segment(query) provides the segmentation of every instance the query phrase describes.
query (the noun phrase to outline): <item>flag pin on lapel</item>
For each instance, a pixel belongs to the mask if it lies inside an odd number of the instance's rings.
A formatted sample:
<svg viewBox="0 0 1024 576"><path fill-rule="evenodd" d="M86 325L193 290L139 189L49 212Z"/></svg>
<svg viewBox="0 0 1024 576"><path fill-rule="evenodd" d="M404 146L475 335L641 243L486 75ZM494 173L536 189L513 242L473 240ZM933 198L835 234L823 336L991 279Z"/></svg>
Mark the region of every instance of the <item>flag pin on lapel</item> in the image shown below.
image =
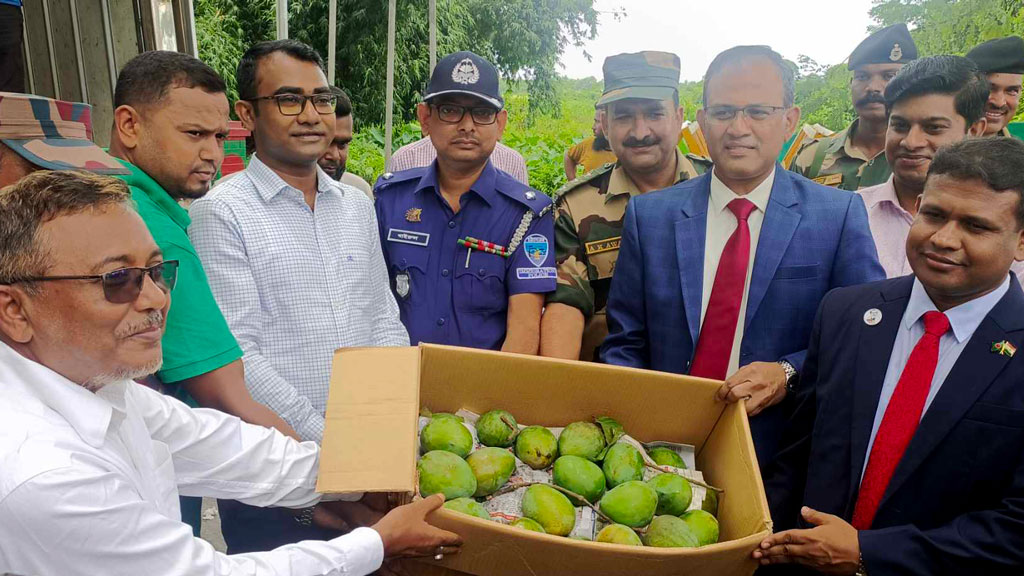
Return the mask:
<svg viewBox="0 0 1024 576"><path fill-rule="evenodd" d="M993 343L990 351L1002 355L1002 356L1013 357L1017 349L1013 344L1008 341L1004 340L1002 341Z"/></svg>

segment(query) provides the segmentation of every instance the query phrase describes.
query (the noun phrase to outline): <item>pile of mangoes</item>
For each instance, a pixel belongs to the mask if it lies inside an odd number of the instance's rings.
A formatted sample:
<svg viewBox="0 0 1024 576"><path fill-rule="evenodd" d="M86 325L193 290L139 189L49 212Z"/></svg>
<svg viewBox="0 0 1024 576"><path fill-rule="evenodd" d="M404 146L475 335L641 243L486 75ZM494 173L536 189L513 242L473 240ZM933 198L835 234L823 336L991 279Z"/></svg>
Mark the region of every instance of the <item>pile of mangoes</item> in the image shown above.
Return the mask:
<svg viewBox="0 0 1024 576"><path fill-rule="evenodd" d="M595 537L599 542L660 547L698 547L718 542L717 499L710 489L700 509L689 510L692 497L691 483L681 475L665 472L644 480L645 461L641 452L631 444L619 440L624 430L613 418L601 417L592 422L572 422L558 436L542 426L520 427L510 412L495 409L480 416L474 429L482 447L474 451L473 436L460 417L450 414L433 414L419 435L422 454L418 464L420 494L424 497L438 492L446 496L445 508L486 519L492 519L480 501L498 492L516 471L517 460L538 471L550 468L552 484L536 483L526 486L522 496L522 516L510 524L519 528L567 537L576 526L576 506L595 505L610 522ZM683 459L673 449L653 448L647 454L658 465L686 469Z"/></svg>

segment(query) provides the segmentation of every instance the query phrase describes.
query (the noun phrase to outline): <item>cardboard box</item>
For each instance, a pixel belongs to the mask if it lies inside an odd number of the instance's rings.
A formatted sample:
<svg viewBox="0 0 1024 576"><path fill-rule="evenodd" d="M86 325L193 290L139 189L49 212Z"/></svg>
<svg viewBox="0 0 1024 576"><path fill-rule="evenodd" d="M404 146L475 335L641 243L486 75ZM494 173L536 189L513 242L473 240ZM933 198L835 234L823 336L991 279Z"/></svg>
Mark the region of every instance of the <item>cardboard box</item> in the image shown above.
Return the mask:
<svg viewBox="0 0 1024 576"><path fill-rule="evenodd" d="M319 492L414 491L418 453L417 418L421 405L435 412L452 412L464 408L479 413L498 408L509 410L522 425L560 426L606 414L619 420L629 434L641 441L676 441L695 445L697 465L710 483L725 490L719 509L721 543L698 549L655 549L587 542L534 533L444 510L437 512L430 521L465 538L462 552L438 562L431 560L416 564L415 573L440 575L460 572L491 576L625 576L673 574L751 575L758 567L749 554L771 530L771 522L745 412L738 406L714 401L718 382L650 371L425 344L417 348L349 349L335 353L318 487Z"/></svg>

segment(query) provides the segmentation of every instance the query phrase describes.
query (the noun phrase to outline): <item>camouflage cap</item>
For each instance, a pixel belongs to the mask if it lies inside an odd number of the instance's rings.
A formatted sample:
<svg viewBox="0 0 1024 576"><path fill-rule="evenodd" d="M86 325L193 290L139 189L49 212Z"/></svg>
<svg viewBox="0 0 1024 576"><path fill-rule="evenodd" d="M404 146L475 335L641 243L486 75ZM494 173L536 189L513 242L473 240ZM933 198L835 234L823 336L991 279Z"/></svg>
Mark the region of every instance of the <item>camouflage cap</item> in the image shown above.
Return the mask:
<svg viewBox="0 0 1024 576"><path fill-rule="evenodd" d="M864 65L875 64L884 64L907 63L918 58L918 50L905 23L899 23L888 26L877 31L861 42L850 55L848 61L848 70L854 70Z"/></svg>
<svg viewBox="0 0 1024 576"><path fill-rule="evenodd" d="M672 53L653 51L645 51L637 53L626 53L607 57L603 65L604 83L604 91L596 105L602 106L615 101L630 98L636 98L660 100L672 98L678 90L680 71L680 58Z"/></svg>
<svg viewBox="0 0 1024 576"><path fill-rule="evenodd" d="M109 175L130 173L124 166L92 141L91 107L87 104L63 101L27 94L0 92L0 141L32 164L41 168L55 170L82 170Z"/></svg>

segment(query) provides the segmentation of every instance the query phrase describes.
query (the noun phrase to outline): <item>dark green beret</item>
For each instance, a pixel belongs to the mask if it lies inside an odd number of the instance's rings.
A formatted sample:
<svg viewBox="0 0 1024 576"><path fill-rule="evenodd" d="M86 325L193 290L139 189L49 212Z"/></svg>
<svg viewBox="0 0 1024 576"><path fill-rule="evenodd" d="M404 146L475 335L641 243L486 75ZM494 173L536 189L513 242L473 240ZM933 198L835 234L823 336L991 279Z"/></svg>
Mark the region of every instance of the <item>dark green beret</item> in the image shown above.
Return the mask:
<svg viewBox="0 0 1024 576"><path fill-rule="evenodd" d="M973 61L983 73L1001 73L1024 74L1024 39L1018 36L1010 36L988 41L977 46L968 52L966 57Z"/></svg>
<svg viewBox="0 0 1024 576"><path fill-rule="evenodd" d="M848 70L854 70L864 65L875 64L906 63L918 58L917 48L905 23L899 23L884 28L875 32L859 44L851 54L848 60Z"/></svg>

